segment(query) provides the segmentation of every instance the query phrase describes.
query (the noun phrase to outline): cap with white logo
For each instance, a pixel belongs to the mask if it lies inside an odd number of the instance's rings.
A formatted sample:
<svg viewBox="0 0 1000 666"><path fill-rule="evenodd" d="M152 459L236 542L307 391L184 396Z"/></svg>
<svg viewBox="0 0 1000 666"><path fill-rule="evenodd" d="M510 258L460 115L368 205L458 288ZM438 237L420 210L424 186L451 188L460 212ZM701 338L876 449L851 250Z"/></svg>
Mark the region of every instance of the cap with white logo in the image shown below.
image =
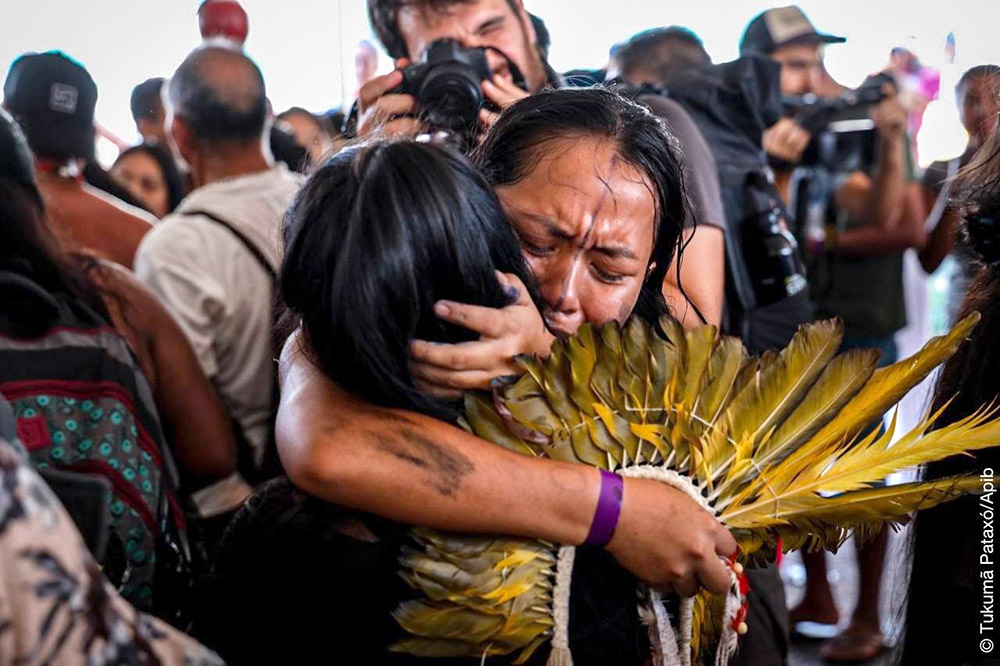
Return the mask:
<svg viewBox="0 0 1000 666"><path fill-rule="evenodd" d="M74 86L61 83L53 83L51 89L49 107L51 110L69 114L75 113L77 107L78 89Z"/></svg>
<svg viewBox="0 0 1000 666"><path fill-rule="evenodd" d="M97 98L97 85L83 66L61 52L54 52L25 54L13 62L4 83L4 104L21 126L34 153L42 156L58 158L67 157L92 158L94 150L94 114Z"/></svg>

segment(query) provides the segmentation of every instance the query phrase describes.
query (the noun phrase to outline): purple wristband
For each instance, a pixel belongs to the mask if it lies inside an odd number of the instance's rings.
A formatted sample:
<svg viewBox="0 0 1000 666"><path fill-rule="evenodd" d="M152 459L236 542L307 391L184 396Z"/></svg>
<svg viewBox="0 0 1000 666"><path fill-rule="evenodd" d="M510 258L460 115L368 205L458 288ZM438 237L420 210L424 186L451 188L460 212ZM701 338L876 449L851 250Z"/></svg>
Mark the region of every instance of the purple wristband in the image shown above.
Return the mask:
<svg viewBox="0 0 1000 666"><path fill-rule="evenodd" d="M604 546L611 540L619 519L623 495L623 479L618 475L606 470L601 470L601 487L597 506L588 535L583 545L593 545Z"/></svg>

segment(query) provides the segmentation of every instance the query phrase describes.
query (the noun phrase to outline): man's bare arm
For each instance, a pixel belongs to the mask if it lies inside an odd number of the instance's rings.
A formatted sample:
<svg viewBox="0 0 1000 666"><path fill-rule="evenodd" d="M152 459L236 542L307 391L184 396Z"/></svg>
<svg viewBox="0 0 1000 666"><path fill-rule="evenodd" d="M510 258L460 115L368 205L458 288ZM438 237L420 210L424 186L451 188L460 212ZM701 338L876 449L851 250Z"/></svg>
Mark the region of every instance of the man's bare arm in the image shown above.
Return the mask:
<svg viewBox="0 0 1000 666"><path fill-rule="evenodd" d="M873 185L861 211L855 218L863 223L876 226L888 232L906 223L903 218L904 200L907 196L906 167L906 125L908 113L893 93L873 109L872 116L878 131L878 152Z"/></svg>
<svg viewBox="0 0 1000 666"><path fill-rule="evenodd" d="M884 134L880 138L879 156L872 187L862 215L857 219L885 230L892 230L903 224L902 209L907 187L905 176L904 137L897 139L887 139Z"/></svg>
<svg viewBox="0 0 1000 666"><path fill-rule="evenodd" d="M940 194L922 186L921 190L926 211L934 211L941 210L937 220L931 220L933 213L928 213L927 226L931 229L928 233L926 245L918 254L922 268L929 274L934 272L953 249L956 234L961 222L961 215L957 209L943 202L938 206L938 198L941 196L948 197L948 191L946 187Z"/></svg>

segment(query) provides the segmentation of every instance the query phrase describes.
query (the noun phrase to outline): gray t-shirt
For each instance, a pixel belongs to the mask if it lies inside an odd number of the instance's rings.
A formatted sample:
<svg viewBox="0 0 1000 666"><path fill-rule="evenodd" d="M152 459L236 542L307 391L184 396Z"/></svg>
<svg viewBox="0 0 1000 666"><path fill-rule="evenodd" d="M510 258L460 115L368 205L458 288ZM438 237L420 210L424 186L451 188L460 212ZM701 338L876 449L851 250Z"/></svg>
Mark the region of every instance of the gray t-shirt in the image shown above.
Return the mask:
<svg viewBox="0 0 1000 666"><path fill-rule="evenodd" d="M675 101L660 95L641 95L637 101L646 106L656 115L664 120L673 135L677 138L683 155L684 171L693 220L699 224L703 224L725 230L726 224L721 196L718 173L715 160L705 139L687 112ZM688 219L685 226L691 226L692 220Z"/></svg>

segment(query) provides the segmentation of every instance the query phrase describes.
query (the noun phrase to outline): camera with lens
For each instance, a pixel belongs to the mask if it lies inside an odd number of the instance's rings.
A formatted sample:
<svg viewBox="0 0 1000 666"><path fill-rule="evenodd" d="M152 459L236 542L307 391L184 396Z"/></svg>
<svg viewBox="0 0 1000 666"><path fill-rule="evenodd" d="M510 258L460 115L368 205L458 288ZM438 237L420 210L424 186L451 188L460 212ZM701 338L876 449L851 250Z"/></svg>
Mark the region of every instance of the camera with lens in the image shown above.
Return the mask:
<svg viewBox="0 0 1000 666"><path fill-rule="evenodd" d="M739 224L741 245L746 266L753 288L757 306L766 306L797 295L808 288L805 266L802 260L797 241L788 222L784 208L770 172L763 170L748 172L743 189L743 218Z"/></svg>
<svg viewBox="0 0 1000 666"><path fill-rule="evenodd" d="M477 126L479 110L485 103L480 81L493 78L484 48L467 48L454 39L439 39L430 44L424 53L421 61L402 69L403 82L390 93L409 94L416 98L422 116L433 129L464 133Z"/></svg>
<svg viewBox="0 0 1000 666"><path fill-rule="evenodd" d="M887 83L895 87L895 82L889 74L879 74L868 78L858 89L848 91L836 98L818 98L814 93L800 96L786 95L782 99L786 114L791 116L804 128L813 135L824 131L837 131L837 123L868 117L868 111L870 107L878 104L886 98L884 87Z"/></svg>
<svg viewBox="0 0 1000 666"><path fill-rule="evenodd" d="M463 150L472 146L479 126L479 112L482 107L495 112L501 110L483 95L481 81L493 78L493 73L485 53L492 50L505 59L514 84L526 90L524 77L515 63L499 50L491 47L469 49L454 39L443 38L433 41L424 52L420 61L402 69L403 81L386 94L408 94L416 99L419 116L433 132L443 132ZM356 99L344 121L342 131L346 138L355 138L360 113L359 104Z"/></svg>
<svg viewBox="0 0 1000 666"><path fill-rule="evenodd" d="M878 140L874 122L870 116L872 107L886 99L885 84L896 87L894 80L888 73L871 76L858 88L833 99L820 99L814 95L784 96L782 100L786 117L790 117L812 134L812 139L790 180L788 207L794 220L807 263L819 261L824 256L827 228L837 218L837 208L834 196L839 183L845 175L858 171L872 174ZM772 161L774 168L789 168L796 165L776 164Z"/></svg>
<svg viewBox="0 0 1000 666"><path fill-rule="evenodd" d="M879 74L868 78L858 89L848 91L835 98L820 98L812 94L782 97L785 116L793 119L814 137L804 153L801 161L803 165L822 165L835 172L844 173L858 170L867 171L873 164L875 139L874 124L870 117L870 109L886 99L885 84L897 86L889 74Z"/></svg>

